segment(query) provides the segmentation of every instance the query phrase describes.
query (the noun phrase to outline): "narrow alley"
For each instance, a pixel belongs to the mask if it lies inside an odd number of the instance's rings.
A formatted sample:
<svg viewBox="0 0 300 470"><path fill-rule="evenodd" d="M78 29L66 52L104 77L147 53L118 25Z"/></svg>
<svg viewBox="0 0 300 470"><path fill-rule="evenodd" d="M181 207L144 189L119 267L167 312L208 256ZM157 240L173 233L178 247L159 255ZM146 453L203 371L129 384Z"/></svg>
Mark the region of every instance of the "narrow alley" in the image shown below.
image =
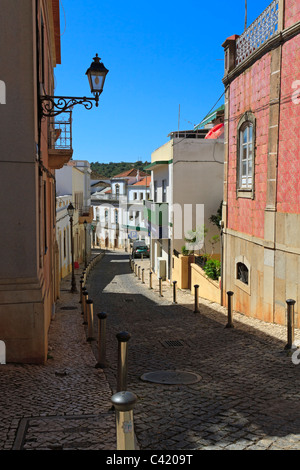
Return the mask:
<svg viewBox="0 0 300 470"><path fill-rule="evenodd" d="M132 334L128 344L128 390L134 392L138 398L135 410L135 429L140 449L263 449L300 448L300 405L295 393L300 383L299 369L283 349L286 343L286 328L234 314L234 329L226 329L227 317L225 309L204 300L200 301L200 313L194 314L192 296L183 291L178 291L178 305L172 305L172 288L164 282L163 297L159 296L158 281L153 278L153 289L149 290L149 260L136 260L144 271L144 282L131 271L127 253L108 252L95 268L88 284L89 297L94 300L94 313L103 312L107 314L107 359L111 367L104 369L112 391L116 391L117 342L116 334L124 330ZM177 384L165 383L164 371L179 371ZM156 372L157 383L148 381L150 372ZM97 356L95 341L94 349ZM192 377L192 383L187 382Z"/></svg>

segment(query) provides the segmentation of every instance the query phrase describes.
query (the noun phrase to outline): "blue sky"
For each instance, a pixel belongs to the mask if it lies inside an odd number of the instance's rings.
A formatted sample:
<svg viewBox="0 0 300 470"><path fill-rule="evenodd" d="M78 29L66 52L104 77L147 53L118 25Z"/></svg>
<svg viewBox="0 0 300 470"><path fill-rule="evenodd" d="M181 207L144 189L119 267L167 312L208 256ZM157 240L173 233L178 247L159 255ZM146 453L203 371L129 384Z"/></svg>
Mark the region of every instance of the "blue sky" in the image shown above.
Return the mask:
<svg viewBox="0 0 300 470"><path fill-rule="evenodd" d="M180 105L180 129L191 129L203 119L223 94L224 57L222 45L226 38L234 34L240 34L244 31L245 9L245 0L190 1L186 3L175 0L153 0L147 3L139 1L61 0L61 38L62 64L55 69L55 95L70 96L90 96L89 84L85 73L97 52L109 71L98 107L88 111L79 105L74 107L73 118L73 158L104 163L125 161L134 162L138 160L151 161L151 153L169 140L168 134L178 129L179 107ZM272 1L270 0L248 0L248 25L254 21ZM224 103L223 97L216 106Z"/></svg>

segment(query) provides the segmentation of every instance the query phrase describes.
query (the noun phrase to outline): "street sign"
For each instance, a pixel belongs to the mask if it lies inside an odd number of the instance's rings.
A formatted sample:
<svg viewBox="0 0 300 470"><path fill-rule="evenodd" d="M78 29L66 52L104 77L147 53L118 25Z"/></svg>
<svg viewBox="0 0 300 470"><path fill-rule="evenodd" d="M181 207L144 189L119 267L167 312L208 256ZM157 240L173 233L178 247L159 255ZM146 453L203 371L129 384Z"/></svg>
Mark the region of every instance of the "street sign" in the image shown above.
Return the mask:
<svg viewBox="0 0 300 470"><path fill-rule="evenodd" d="M137 231L131 231L130 233L129 231L128 237L132 240L136 239L138 238L138 234Z"/></svg>

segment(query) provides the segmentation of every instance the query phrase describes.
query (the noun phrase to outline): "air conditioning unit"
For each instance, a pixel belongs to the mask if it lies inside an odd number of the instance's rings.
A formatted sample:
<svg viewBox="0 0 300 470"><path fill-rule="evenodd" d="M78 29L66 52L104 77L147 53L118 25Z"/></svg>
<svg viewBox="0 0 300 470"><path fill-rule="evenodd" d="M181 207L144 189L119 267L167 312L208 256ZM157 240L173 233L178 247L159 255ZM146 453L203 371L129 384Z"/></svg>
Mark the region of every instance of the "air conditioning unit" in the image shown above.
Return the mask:
<svg viewBox="0 0 300 470"><path fill-rule="evenodd" d="M158 266L157 272L158 278L162 277L162 280L166 280L166 260L160 257L161 258L157 258Z"/></svg>

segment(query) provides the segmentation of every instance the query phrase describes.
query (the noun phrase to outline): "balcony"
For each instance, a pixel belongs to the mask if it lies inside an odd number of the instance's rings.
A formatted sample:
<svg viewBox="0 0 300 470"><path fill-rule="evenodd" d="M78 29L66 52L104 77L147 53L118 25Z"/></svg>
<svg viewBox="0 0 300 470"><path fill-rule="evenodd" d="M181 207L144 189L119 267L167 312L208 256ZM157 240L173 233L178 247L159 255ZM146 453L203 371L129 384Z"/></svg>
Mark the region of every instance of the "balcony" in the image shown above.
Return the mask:
<svg viewBox="0 0 300 470"><path fill-rule="evenodd" d="M92 223L93 221L93 209L90 205L89 207L81 207L79 210L79 224L83 224L86 220L87 223Z"/></svg>
<svg viewBox="0 0 300 470"><path fill-rule="evenodd" d="M127 196L126 194L112 193L96 193L92 194L93 201L97 201L97 200L101 201L118 202L124 202L127 200Z"/></svg>
<svg viewBox="0 0 300 470"><path fill-rule="evenodd" d="M58 169L62 168L65 164L69 162L72 157L73 153L72 144L72 112L65 112L65 119L60 114L59 118L51 118L49 122L48 141L48 149L49 167L52 169Z"/></svg>
<svg viewBox="0 0 300 470"><path fill-rule="evenodd" d="M148 229L148 233L151 233L151 237L154 239L169 239L169 204L165 202L159 203L151 201L144 201L144 219Z"/></svg>
<svg viewBox="0 0 300 470"><path fill-rule="evenodd" d="M237 66L243 62L253 53L261 47L267 41L278 33L279 27L279 0L273 0L272 2L264 11L236 40L236 56L235 61Z"/></svg>

